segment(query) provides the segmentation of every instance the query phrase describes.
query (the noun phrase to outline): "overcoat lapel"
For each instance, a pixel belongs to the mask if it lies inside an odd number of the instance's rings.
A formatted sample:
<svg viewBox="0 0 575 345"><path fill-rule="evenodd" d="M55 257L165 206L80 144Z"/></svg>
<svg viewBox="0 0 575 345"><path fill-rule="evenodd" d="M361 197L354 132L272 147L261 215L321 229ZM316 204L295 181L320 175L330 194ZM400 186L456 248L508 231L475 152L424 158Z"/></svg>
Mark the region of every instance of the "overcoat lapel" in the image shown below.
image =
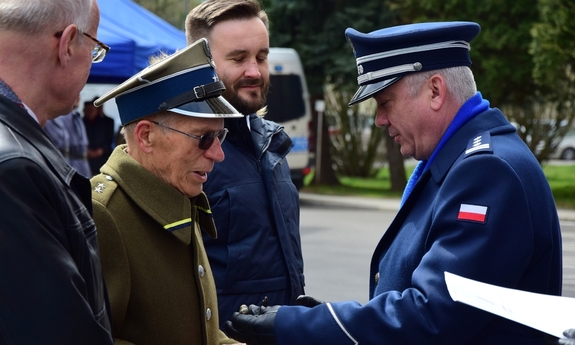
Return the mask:
<svg viewBox="0 0 575 345"><path fill-rule="evenodd" d="M402 226L410 211L413 211L413 205L427 184L431 176L430 169L424 172L405 201L387 230L382 237L375 250L372 259L371 267L377 267L381 253L388 249L395 238Z"/></svg>

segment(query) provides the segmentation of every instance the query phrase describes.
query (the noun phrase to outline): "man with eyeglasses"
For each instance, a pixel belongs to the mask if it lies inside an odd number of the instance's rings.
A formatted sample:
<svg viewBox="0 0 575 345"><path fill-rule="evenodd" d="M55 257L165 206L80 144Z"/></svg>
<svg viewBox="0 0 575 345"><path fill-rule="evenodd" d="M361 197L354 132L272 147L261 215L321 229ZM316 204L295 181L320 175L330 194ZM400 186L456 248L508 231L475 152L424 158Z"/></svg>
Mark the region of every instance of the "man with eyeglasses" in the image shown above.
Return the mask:
<svg viewBox="0 0 575 345"><path fill-rule="evenodd" d="M228 338L218 327L218 310L215 286L210 266L202 241L202 233L216 238L216 231L207 197L201 190L216 162L225 159L221 145L227 134L223 119L242 116L220 96L225 87L217 77L206 40L201 40L169 57L164 57L95 101L97 107L114 97L118 107L126 144L117 146L99 174L92 178L94 218L97 225L104 274L108 287L111 305L113 328L116 343L151 344L229 344L238 342Z"/></svg>
<svg viewBox="0 0 575 345"><path fill-rule="evenodd" d="M92 219L89 181L70 166L43 129L46 122L71 111L77 96L87 81L91 64L102 60L106 53L99 48L95 54L94 43L99 23L99 10L95 0L1 0L0 5L0 277L0 344L112 344L111 325L107 307L108 301L102 274L95 225Z"/></svg>

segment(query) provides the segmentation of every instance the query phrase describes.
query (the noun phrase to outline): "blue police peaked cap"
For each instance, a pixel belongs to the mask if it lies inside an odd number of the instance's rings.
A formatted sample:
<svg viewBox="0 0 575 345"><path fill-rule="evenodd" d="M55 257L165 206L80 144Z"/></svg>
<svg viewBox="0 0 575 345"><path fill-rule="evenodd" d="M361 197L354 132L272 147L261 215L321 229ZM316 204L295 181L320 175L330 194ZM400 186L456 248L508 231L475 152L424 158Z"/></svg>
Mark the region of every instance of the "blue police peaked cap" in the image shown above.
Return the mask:
<svg viewBox="0 0 575 345"><path fill-rule="evenodd" d="M207 40L200 39L187 47L147 67L95 101L93 105L98 106L115 97L122 125L129 123L159 112L166 111L186 116L210 118L244 117L220 95L225 89L223 83L218 78Z"/></svg>
<svg viewBox="0 0 575 345"><path fill-rule="evenodd" d="M382 29L368 33L362 33L352 28L346 29L345 35L353 50L357 65L359 88L349 103L350 106L363 101L373 96L380 91L396 82L407 74L459 66L471 66L471 60L469 54L470 46L469 42L479 33L480 27L477 23L469 22L431 22L397 26Z"/></svg>

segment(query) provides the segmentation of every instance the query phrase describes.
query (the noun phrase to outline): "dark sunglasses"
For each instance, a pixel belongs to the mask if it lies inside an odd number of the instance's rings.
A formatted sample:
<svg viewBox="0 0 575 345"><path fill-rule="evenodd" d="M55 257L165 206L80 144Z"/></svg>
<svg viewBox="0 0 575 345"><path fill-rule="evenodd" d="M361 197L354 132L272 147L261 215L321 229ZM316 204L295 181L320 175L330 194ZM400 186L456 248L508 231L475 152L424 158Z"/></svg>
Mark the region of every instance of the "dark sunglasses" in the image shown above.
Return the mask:
<svg viewBox="0 0 575 345"><path fill-rule="evenodd" d="M193 135L176 129L171 127L166 126L155 121L149 121L159 126L182 134L194 139L199 140L198 147L202 150L208 150L211 146L217 137L221 144L223 143L228 132L228 128L224 128L220 130L206 133L200 136Z"/></svg>

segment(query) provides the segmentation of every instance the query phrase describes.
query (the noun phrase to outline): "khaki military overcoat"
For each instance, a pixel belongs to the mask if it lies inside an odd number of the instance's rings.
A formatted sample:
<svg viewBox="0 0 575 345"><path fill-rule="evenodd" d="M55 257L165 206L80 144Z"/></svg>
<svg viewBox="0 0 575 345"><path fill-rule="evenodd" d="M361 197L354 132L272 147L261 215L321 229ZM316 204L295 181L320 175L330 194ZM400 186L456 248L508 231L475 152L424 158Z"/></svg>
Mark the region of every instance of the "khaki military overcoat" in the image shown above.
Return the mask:
<svg viewBox="0 0 575 345"><path fill-rule="evenodd" d="M116 148L100 173L91 179L94 217L97 227L103 270L111 302L113 330L116 344L160 345L167 344L230 344L236 342L226 337L218 328L217 301L215 285L202 241L202 230L215 238L216 231L207 199L204 193L191 200L144 168L125 152L125 144Z"/></svg>

